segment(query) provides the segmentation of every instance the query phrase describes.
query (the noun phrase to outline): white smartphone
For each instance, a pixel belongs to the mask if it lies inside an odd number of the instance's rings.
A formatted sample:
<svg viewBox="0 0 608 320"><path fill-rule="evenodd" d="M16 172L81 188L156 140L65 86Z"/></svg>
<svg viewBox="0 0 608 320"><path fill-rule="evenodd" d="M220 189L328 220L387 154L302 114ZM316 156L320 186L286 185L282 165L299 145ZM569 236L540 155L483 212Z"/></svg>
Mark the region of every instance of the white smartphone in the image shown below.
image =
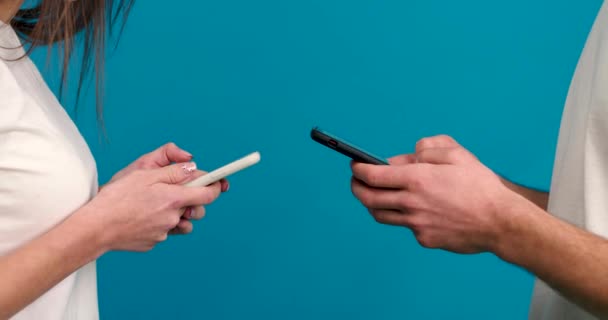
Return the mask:
<svg viewBox="0 0 608 320"><path fill-rule="evenodd" d="M192 181L185 184L185 186L192 187L202 187L210 185L235 173L245 169L256 164L260 161L261 157L259 152L254 152L242 158L231 163L206 174Z"/></svg>

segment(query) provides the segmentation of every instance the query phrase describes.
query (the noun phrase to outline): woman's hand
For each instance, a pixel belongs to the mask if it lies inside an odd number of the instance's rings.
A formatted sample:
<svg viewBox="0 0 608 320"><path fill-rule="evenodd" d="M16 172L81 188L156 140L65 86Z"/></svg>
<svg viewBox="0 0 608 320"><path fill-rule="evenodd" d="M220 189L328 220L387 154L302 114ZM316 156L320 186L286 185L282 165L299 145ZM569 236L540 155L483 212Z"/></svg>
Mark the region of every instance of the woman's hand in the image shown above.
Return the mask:
<svg viewBox="0 0 608 320"><path fill-rule="evenodd" d="M77 270L110 250L135 251L139 252L151 250L157 243L165 240L169 232L178 226L185 207L206 205L212 202L219 196L221 187L219 182L207 187L186 187L181 184L197 174L195 163L190 162L146 170L134 170L125 174L102 189L95 198L47 232L0 257L0 318L5 319L12 316Z"/></svg>
<svg viewBox="0 0 608 320"><path fill-rule="evenodd" d="M112 178L110 182L117 180L136 170L145 170L161 168L173 163L181 163L190 161L194 158L190 153L180 148L174 143L168 143L149 153L142 156L133 162L128 166L115 174Z"/></svg>
<svg viewBox="0 0 608 320"><path fill-rule="evenodd" d="M102 241L108 250L137 251L147 251L151 249L158 243L166 240L168 234L179 227L184 228L182 216L186 207L198 207L212 203L220 194L222 186L219 182L207 187L186 187L181 185L193 177L202 173L196 170L196 164L191 163L175 164L160 168L144 170L140 169L135 169L114 180L103 188L96 197L83 208L78 214L89 215L89 219L97 220L101 227ZM190 223L187 232L191 231Z"/></svg>
<svg viewBox="0 0 608 320"><path fill-rule="evenodd" d="M142 156L125 168L114 175L109 183L112 183L137 170L148 170L162 168L174 163L181 163L191 161L193 158L192 154L180 148L175 143L168 143L149 153ZM185 208L179 224L168 234L177 235L189 234L193 231L193 224L188 220L201 220L205 215L205 208L200 206ZM222 179L220 183L222 192L228 191L229 187L229 183L226 179ZM204 174L201 170L189 177L184 183Z"/></svg>

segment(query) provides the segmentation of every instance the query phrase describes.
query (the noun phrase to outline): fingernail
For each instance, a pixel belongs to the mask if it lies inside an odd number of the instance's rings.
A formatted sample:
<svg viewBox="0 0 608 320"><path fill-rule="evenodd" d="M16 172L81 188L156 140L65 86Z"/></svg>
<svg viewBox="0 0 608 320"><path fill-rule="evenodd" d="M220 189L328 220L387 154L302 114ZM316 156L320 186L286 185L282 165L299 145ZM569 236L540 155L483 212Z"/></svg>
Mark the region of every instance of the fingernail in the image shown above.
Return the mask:
<svg viewBox="0 0 608 320"><path fill-rule="evenodd" d="M192 174L197 168L196 163L192 162L191 162L183 165L182 168L183 169L185 174L188 175Z"/></svg>
<svg viewBox="0 0 608 320"><path fill-rule="evenodd" d="M193 155L190 153L186 151L183 151L187 157L192 158L193 158Z"/></svg>

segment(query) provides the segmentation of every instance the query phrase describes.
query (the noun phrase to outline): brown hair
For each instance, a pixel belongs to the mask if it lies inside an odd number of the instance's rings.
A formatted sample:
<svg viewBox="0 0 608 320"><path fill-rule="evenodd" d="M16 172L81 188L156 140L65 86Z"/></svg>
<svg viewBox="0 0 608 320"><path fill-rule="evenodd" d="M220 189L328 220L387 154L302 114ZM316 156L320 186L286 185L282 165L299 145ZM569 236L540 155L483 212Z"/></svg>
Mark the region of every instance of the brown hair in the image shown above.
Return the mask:
<svg viewBox="0 0 608 320"><path fill-rule="evenodd" d="M37 4L32 7L19 10L11 22L12 26L22 39L30 45L27 54L37 47L57 44L61 50L62 56L62 69L61 82L59 90L61 96L66 85L70 59L74 52L74 46L78 34L82 36L83 46L82 67L77 89L76 106L81 93L83 84L93 65L96 76L96 108L98 121L103 125L103 102L105 46L108 35L111 35L113 27L121 18L120 33L122 32L126 18L135 0L38 0Z"/></svg>

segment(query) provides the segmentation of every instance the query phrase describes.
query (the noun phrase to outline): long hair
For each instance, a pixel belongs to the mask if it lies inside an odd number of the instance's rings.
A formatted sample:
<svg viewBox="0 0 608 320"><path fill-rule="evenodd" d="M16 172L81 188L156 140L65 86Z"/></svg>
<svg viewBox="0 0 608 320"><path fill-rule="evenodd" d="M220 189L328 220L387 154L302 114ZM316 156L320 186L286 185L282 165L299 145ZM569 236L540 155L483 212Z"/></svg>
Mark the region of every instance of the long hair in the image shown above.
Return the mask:
<svg viewBox="0 0 608 320"><path fill-rule="evenodd" d="M30 46L27 51L28 55L36 48L42 46L49 46L49 52L52 45L57 45L60 49L62 60L62 70L59 94L61 96L67 81L70 60L73 55L77 36L82 36L83 53L82 58L82 67L77 88L76 105L81 94L84 82L88 74L93 70L95 74L97 120L103 125L104 64L107 38L112 34L112 30L120 19L119 33L121 33L134 0L39 0L28 8L21 8L11 21L11 25L22 39Z"/></svg>

